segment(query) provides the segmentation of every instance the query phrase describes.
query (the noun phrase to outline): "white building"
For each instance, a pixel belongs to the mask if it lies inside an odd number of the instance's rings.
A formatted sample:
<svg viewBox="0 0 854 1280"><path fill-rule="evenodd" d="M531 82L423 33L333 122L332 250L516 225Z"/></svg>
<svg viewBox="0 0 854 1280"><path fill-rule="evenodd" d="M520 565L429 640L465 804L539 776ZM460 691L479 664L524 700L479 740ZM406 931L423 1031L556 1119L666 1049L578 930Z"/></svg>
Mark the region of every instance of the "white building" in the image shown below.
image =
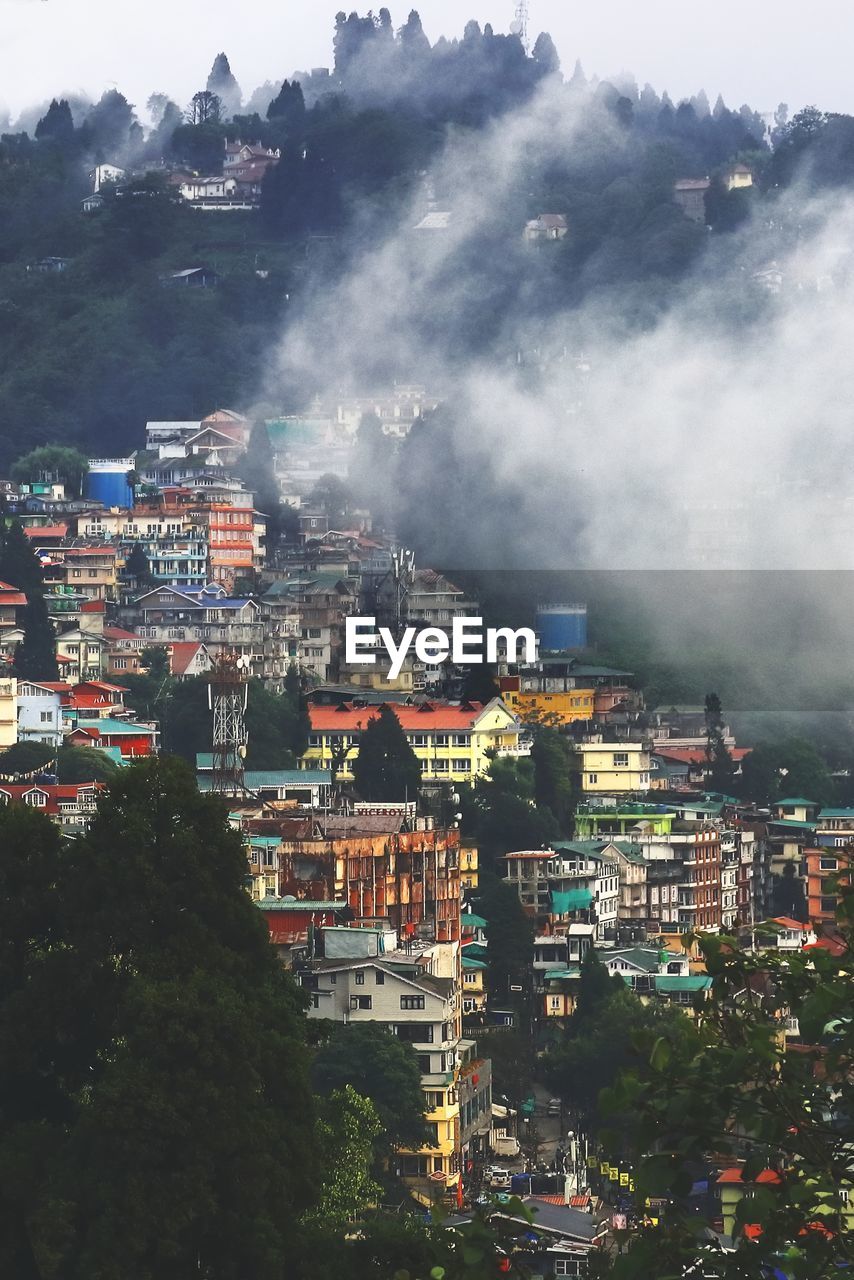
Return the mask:
<svg viewBox="0 0 854 1280"><path fill-rule="evenodd" d="M59 693L54 687L25 680L21 680L18 685L18 740L23 741L36 741L55 748L61 746L63 735L63 722Z"/></svg>

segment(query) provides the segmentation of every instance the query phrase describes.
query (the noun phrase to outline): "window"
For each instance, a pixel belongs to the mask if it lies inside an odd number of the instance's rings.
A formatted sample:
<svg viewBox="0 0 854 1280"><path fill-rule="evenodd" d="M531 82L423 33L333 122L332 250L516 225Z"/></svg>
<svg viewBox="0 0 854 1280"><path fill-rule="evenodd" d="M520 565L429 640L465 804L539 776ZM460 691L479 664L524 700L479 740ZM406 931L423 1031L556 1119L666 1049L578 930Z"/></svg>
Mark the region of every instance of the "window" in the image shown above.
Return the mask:
<svg viewBox="0 0 854 1280"><path fill-rule="evenodd" d="M595 785L597 782L597 773L589 773L588 776L588 785Z"/></svg>
<svg viewBox="0 0 854 1280"><path fill-rule="evenodd" d="M384 985L385 975L382 970L377 969L375 972L375 981L376 985Z"/></svg>
<svg viewBox="0 0 854 1280"><path fill-rule="evenodd" d="M470 734L466 733L457 733L453 735L453 746L468 746L470 739Z"/></svg>
<svg viewBox="0 0 854 1280"><path fill-rule="evenodd" d="M412 746L425 748L428 744L428 735L421 733L410 735L410 742Z"/></svg>
<svg viewBox="0 0 854 1280"><path fill-rule="evenodd" d="M628 752L618 752L613 754L613 768L624 768L628 766L629 760Z"/></svg>
<svg viewBox="0 0 854 1280"><path fill-rule="evenodd" d="M350 1007L351 1011L359 1009L368 1010L372 1008L372 997L369 995L350 996Z"/></svg>
<svg viewBox="0 0 854 1280"><path fill-rule="evenodd" d="M333 986L337 984L337 973L332 973L329 976L330 982Z"/></svg>
<svg viewBox="0 0 854 1280"><path fill-rule="evenodd" d="M400 997L400 1008L403 1010L416 1010L425 1008L425 997L422 995L407 995Z"/></svg>
<svg viewBox="0 0 854 1280"><path fill-rule="evenodd" d="M471 769L471 763L468 759L457 758L452 760L452 770L455 772L469 772Z"/></svg>
<svg viewBox="0 0 854 1280"><path fill-rule="evenodd" d="M49 711L41 711L40 714L40 722L43 724L51 722L52 718L52 713Z"/></svg>
<svg viewBox="0 0 854 1280"><path fill-rule="evenodd" d="M579 1268L579 1260L575 1258L554 1258L554 1276L570 1277L575 1278L581 1275Z"/></svg>
<svg viewBox="0 0 854 1280"><path fill-rule="evenodd" d="M364 985L365 981L365 974L364 970L358 970L355 974L355 981L356 985Z"/></svg>
<svg viewBox="0 0 854 1280"><path fill-rule="evenodd" d="M319 994L316 992L311 992L311 1004L313 1008L319 1008Z"/></svg>
<svg viewBox="0 0 854 1280"><path fill-rule="evenodd" d="M434 735L434 745L437 747L447 747L449 742L449 735L446 733L442 733Z"/></svg>
<svg viewBox="0 0 854 1280"><path fill-rule="evenodd" d="M25 803L30 806L43 807L46 805L46 798L45 794L39 791L31 791L24 796Z"/></svg>
<svg viewBox="0 0 854 1280"><path fill-rule="evenodd" d="M836 858L826 857L820 857L820 870L838 870L838 861Z"/></svg>
<svg viewBox="0 0 854 1280"><path fill-rule="evenodd" d="M822 913L835 913L837 905L837 900L836 896L822 896L820 899L820 909Z"/></svg>
<svg viewBox="0 0 854 1280"><path fill-rule="evenodd" d="M434 773L445 773L449 771L449 761L447 760L438 759L431 762Z"/></svg>

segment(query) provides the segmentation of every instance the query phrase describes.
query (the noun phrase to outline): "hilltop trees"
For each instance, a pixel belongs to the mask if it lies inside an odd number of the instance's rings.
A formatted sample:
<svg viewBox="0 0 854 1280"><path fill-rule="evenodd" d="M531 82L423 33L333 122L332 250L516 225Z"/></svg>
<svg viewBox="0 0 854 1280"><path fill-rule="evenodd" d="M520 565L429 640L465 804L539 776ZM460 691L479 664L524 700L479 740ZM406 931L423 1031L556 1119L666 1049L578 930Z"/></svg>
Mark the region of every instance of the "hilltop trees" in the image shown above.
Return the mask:
<svg viewBox="0 0 854 1280"><path fill-rule="evenodd" d="M322 1095L334 1097L338 1091L350 1087L373 1103L387 1149L403 1146L418 1148L425 1139L424 1102L417 1056L411 1045L399 1039L380 1024L356 1023L348 1026L336 1024L328 1040L317 1050L311 1069L312 1086Z"/></svg>
<svg viewBox="0 0 854 1280"><path fill-rule="evenodd" d="M225 53L221 52L215 58L206 83L206 91L217 98L221 106L222 114L229 116L233 115L240 109L242 98L240 87L231 70L228 58Z"/></svg>
<svg viewBox="0 0 854 1280"><path fill-rule="evenodd" d="M88 459L80 450L57 444L46 444L38 447L19 457L11 467L11 478L19 482L28 483L46 478L55 479L65 484L69 496L76 497L81 495L84 477L88 471Z"/></svg>

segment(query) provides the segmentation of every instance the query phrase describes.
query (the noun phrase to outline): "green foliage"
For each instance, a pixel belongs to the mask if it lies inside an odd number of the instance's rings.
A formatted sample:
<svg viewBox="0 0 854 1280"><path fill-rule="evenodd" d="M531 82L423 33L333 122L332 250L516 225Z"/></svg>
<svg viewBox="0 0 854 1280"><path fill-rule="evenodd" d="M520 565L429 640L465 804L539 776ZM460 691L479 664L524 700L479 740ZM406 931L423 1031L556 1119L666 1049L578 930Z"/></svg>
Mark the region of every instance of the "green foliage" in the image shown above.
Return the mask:
<svg viewBox="0 0 854 1280"><path fill-rule="evenodd" d="M706 755L707 776L711 790L728 795L733 787L734 767L731 755L725 741L723 716L720 699L717 693L708 693L705 699Z"/></svg>
<svg viewBox="0 0 854 1280"><path fill-rule="evenodd" d="M16 587L27 595L27 602L22 615L23 638L16 647L13 662L14 673L22 679L54 681L58 678L54 629L49 617L43 594L41 566L18 520L14 520L3 532L3 541L0 553L0 580Z"/></svg>
<svg viewBox="0 0 854 1280"><path fill-rule="evenodd" d="M374 1135L375 1140L381 1134L387 1150L402 1146L418 1148L425 1140L424 1102L417 1056L411 1045L399 1039L379 1024L360 1023L343 1026L336 1024L329 1038L317 1051L312 1066L312 1081L317 1091L326 1096L336 1097L342 1089L351 1088L373 1104L381 1128Z"/></svg>
<svg viewBox="0 0 854 1280"><path fill-rule="evenodd" d="M364 800L386 802L417 798L421 780L420 764L394 712L389 705L383 704L378 715L371 719L361 736L358 754L352 765L355 789Z"/></svg>
<svg viewBox="0 0 854 1280"><path fill-rule="evenodd" d="M532 751L535 775L535 798L538 808L552 813L563 835L571 835L574 813L578 801L577 786L571 765L569 741L555 730L547 727L535 729Z"/></svg>
<svg viewBox="0 0 854 1280"><path fill-rule="evenodd" d="M96 748L63 746L57 756L57 776L59 784L68 784L95 781L107 782L114 778L121 767L102 750Z"/></svg>
<svg viewBox="0 0 854 1280"><path fill-rule="evenodd" d="M50 477L65 483L70 496L79 496L82 490L83 479L88 471L88 461L85 455L78 450L57 444L48 444L34 449L17 459L11 469L11 478L20 483L27 483Z"/></svg>
<svg viewBox="0 0 854 1280"><path fill-rule="evenodd" d="M496 758L490 764L487 777L478 777L472 787L461 792L462 830L476 842L482 853L482 865L489 870L501 856L514 849L534 849L546 846L560 834L560 826L550 808L537 805L535 798L537 785L536 768L533 758L508 759ZM544 793L550 790L548 771L540 775Z"/></svg>
<svg viewBox="0 0 854 1280"><path fill-rule="evenodd" d="M148 558L142 545L137 542L132 547L125 560L124 575L133 579L139 588L152 586L154 582Z"/></svg>
<svg viewBox="0 0 854 1280"><path fill-rule="evenodd" d="M833 781L826 762L811 743L801 738L790 737L778 742L759 742L742 763L741 793L747 798L766 806L789 796L803 797L819 805L827 805L833 799Z"/></svg>
<svg viewBox="0 0 854 1280"><path fill-rule="evenodd" d="M316 1136L323 1150L334 1154L334 1159L328 1161L321 1187L319 1201L308 1219L316 1218L328 1226L338 1226L339 1230L350 1220L367 1207L377 1202L382 1190L371 1176L374 1154L374 1143L382 1131L382 1124L372 1099L360 1095L349 1083L342 1088L335 1090L320 1104Z"/></svg>
<svg viewBox="0 0 854 1280"><path fill-rule="evenodd" d="M773 953L744 953L733 940L701 935L699 946L714 983L712 999L703 1004L698 1037L691 1054L661 1055L650 1033L637 1043L647 1056L628 1070L601 1104L619 1119L635 1162L638 1192L672 1197L660 1227L634 1240L613 1275L632 1280L647 1276L650 1256L656 1256L659 1275L679 1275L690 1262L704 1275L735 1280L765 1280L772 1259L794 1280L830 1280L853 1261L850 1221L841 1194L854 1180L851 1080L852 992L851 928L854 892L842 885L838 926L848 947L838 956L819 949L780 957ZM721 1258L716 1243L698 1238L695 1216L679 1197L695 1169L712 1159L743 1163L744 1198L736 1210L735 1253ZM800 1044L792 1050L782 1036L781 1018L797 1019ZM745 1223L762 1226L758 1245L744 1230ZM765 1168L777 1172L777 1181L754 1182Z"/></svg>
<svg viewBox="0 0 854 1280"><path fill-rule="evenodd" d="M56 750L40 742L20 741L0 753L0 775L28 774L35 770L47 765L56 758Z"/></svg>
<svg viewBox="0 0 854 1280"><path fill-rule="evenodd" d="M151 761L121 771L86 836L68 842L46 817L22 805L0 811L4 855L0 872L0 1043L0 1267L5 1275L83 1277L120 1274L144 1280L202 1272L214 1280L248 1271L260 1277L281 1277L298 1217L310 1204L318 1181L300 996L272 954L260 917L243 889L245 854L218 801L198 795L191 773L179 762Z"/></svg>
<svg viewBox="0 0 854 1280"><path fill-rule="evenodd" d="M615 1083L621 1073L644 1064L655 1046L660 1061L669 1060L679 1064L691 1056L696 1044L696 1034L689 1018L680 1010L645 1004L618 978L614 982L602 976L603 970L593 962L587 962L582 1000L569 1021L563 1040L549 1052L544 1062L545 1077L549 1084L585 1122L587 1131L595 1130L601 1122L603 1113L600 1094Z"/></svg>
<svg viewBox="0 0 854 1280"><path fill-rule="evenodd" d="M508 1005L520 1011L527 1009L530 996L529 984L533 957L534 924L525 913L514 888L485 869L479 876L479 886L476 896L477 911L487 920L486 930L489 952L489 979L490 997L493 1004ZM511 986L522 986L522 992L511 992Z"/></svg>
<svg viewBox="0 0 854 1280"><path fill-rule="evenodd" d="M532 1041L526 1030L499 1027L475 1032L479 1055L491 1060L493 1098L497 1099L506 1098L510 1106L517 1110L523 1100L530 1095L533 1084L534 1061Z"/></svg>

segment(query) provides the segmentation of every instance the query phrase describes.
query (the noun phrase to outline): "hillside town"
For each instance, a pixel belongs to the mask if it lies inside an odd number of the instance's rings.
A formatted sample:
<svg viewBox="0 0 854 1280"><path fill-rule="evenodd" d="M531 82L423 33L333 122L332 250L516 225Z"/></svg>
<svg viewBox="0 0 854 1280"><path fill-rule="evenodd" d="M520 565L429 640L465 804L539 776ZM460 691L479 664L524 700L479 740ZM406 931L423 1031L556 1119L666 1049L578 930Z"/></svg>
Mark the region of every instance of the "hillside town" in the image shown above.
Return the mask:
<svg viewBox="0 0 854 1280"><path fill-rule="evenodd" d="M414 1204L442 1204L464 1220L486 1197L516 1195L544 1224L536 1263L547 1276L583 1276L620 1225L656 1220L668 1201L634 1196L634 1169L602 1152L595 1122L569 1090L550 1097L551 1063L583 1007L591 967L629 992L638 1009L695 1022L713 991L700 936L733 938L752 958L839 954L840 854L854 843L854 811L791 795L760 804L739 786L751 749L738 745L713 694L703 706L649 706L633 672L601 664L588 640L586 604L542 602L536 609L537 656L532 662L510 650L486 673L409 655L394 677L380 647L370 663L345 661L346 619L370 614L399 636L408 626L445 629L479 612L477 599L373 524L369 510L347 511L337 495L362 415L375 413L385 432L404 434L433 398L410 386L371 399L315 406L311 416L261 424L289 529L270 536L270 517L241 477L254 424L229 408L192 422L149 422L133 456L86 459L78 494L58 470L3 486L6 562L38 567L0 585L0 798L42 810L69 840L87 829L115 773L169 750L169 702L197 686L195 785L222 798L245 855L245 885L280 962L306 994L308 1018L351 1028L380 1025L417 1055L427 1134L421 1145L398 1145L389 1168ZM497 806L503 770L537 769L544 743L558 744L559 780L571 798L559 829L522 848L480 833L466 795ZM304 733L287 768L252 761L251 707L259 696L284 697L296 689ZM692 1206L726 1240L745 1184L739 1167L709 1152ZM413 769L366 781L363 745L391 724L387 756L405 753ZM508 968L488 904L512 918L523 960ZM51 640L41 659L51 679L33 667L34 600L42 600ZM531 1066L508 1073L502 1060L509 1044L523 1044ZM803 1042L797 1018L780 1009L780 1035L795 1048ZM151 680L175 692L140 709L139 688ZM736 796L718 789L721 762ZM74 757L74 782L62 777Z"/></svg>

